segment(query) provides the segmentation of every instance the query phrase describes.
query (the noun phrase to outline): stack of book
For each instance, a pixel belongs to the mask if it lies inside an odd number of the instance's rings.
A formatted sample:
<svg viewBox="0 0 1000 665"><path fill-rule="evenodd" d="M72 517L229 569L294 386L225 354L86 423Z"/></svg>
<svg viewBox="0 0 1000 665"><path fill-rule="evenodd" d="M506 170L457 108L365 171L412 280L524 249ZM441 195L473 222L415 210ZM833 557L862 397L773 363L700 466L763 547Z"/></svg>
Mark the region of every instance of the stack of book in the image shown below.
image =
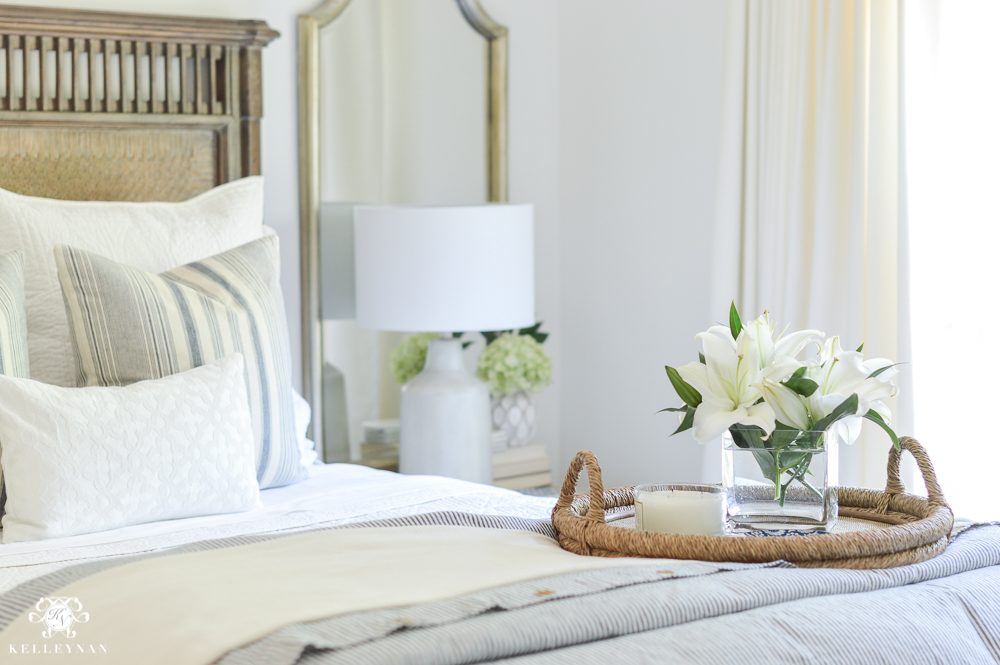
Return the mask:
<svg viewBox="0 0 1000 665"><path fill-rule="evenodd" d="M494 485L509 489L520 489L549 486L551 482L550 461L544 447L540 445L530 445L508 448L501 452L495 452L493 456L493 463Z"/></svg>
<svg viewBox="0 0 1000 665"><path fill-rule="evenodd" d="M548 486L551 482L549 458L543 446L535 445L507 448L508 436L501 431L495 430L492 437L494 485L510 489L519 489ZM361 445L362 464L383 470L398 471L399 453L399 419L394 419L367 421L363 423L364 439Z"/></svg>
<svg viewBox="0 0 1000 665"><path fill-rule="evenodd" d="M363 422L364 442L372 444L393 445L398 445L400 427L398 419L383 419Z"/></svg>
<svg viewBox="0 0 1000 665"><path fill-rule="evenodd" d="M364 439L361 445L362 464L375 468L393 471L398 471L399 445L399 419L385 419L383 420L364 421L363 426Z"/></svg>

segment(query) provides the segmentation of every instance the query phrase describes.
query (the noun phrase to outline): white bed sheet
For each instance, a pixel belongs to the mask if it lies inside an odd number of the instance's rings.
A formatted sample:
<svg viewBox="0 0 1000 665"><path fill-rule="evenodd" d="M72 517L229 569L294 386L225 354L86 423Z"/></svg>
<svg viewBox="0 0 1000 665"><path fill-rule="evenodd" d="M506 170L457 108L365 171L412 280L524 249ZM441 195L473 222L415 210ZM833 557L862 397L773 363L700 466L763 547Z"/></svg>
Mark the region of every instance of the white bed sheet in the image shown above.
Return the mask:
<svg viewBox="0 0 1000 665"><path fill-rule="evenodd" d="M0 545L0 593L37 576L51 572L65 566L106 558L153 552L197 541L239 535L287 532L378 519L449 510L491 515L511 515L530 518L549 518L555 498L526 496L509 490L437 476L407 476L351 464L330 464L310 466L310 478L295 485L261 491L261 507L248 512L155 522L98 533L41 541Z"/></svg>

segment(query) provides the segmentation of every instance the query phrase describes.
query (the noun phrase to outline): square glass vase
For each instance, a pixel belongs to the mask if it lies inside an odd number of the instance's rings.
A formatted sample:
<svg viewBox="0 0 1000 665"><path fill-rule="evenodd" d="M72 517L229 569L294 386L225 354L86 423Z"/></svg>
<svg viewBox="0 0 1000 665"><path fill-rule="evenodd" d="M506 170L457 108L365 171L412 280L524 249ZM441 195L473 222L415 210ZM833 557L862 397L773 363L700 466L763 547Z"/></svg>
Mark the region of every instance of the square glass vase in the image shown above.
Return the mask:
<svg viewBox="0 0 1000 665"><path fill-rule="evenodd" d="M723 459L723 484L726 492L727 526L730 530L745 529L769 529L830 532L838 519L838 438L830 432L776 430L764 440L761 429L734 427L722 435Z"/></svg>

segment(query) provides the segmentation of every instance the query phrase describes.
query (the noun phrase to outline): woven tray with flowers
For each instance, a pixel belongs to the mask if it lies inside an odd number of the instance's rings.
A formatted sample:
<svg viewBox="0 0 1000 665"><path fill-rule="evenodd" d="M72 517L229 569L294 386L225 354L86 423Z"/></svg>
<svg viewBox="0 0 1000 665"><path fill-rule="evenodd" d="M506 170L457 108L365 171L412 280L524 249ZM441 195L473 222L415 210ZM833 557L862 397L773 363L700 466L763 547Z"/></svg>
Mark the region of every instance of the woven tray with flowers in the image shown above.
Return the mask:
<svg viewBox="0 0 1000 665"><path fill-rule="evenodd" d="M784 560L797 566L863 569L888 568L921 562L941 554L947 545L954 522L953 514L943 495L932 465L923 447L913 438L901 437L899 449L892 448L889 455L886 490L839 487L840 528L831 533L766 538L664 534L636 530L630 519L634 514L633 487L622 487L604 491L599 463L591 452L579 452L569 466L552 519L560 546L573 553L592 556L668 558L725 562L764 562ZM908 450L916 460L928 492L926 498L905 493L899 478L900 450ZM589 494L574 495L581 471L586 467L590 488Z"/></svg>

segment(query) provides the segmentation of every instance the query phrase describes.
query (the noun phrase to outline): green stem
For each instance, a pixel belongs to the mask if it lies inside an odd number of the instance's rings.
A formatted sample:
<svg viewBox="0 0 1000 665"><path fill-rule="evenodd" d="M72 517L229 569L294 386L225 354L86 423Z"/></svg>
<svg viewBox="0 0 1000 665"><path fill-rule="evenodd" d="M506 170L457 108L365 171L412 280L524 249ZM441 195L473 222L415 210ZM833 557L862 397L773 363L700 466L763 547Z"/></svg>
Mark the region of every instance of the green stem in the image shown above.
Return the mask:
<svg viewBox="0 0 1000 665"><path fill-rule="evenodd" d="M792 482L796 480L798 474L801 473L801 469L797 469L790 477L787 483L786 483L780 487L780 495L779 506L784 507L785 499L787 495L787 491ZM800 466L802 464L800 461Z"/></svg>
<svg viewBox="0 0 1000 665"><path fill-rule="evenodd" d="M806 459L809 454L807 453L801 453L795 461L780 469L782 474L796 467L801 463L803 459Z"/></svg>
<svg viewBox="0 0 1000 665"><path fill-rule="evenodd" d="M800 483L814 494L818 499L823 500L824 498L823 494L819 490L814 487L803 477L799 479Z"/></svg>
<svg viewBox="0 0 1000 665"><path fill-rule="evenodd" d="M780 505L784 507L784 498L790 485L797 480L807 489L813 493L821 500L823 499L823 494L810 484L805 478L806 473L808 473L808 466L812 456L807 454L803 460L799 464L788 481L781 489L781 500Z"/></svg>
<svg viewBox="0 0 1000 665"><path fill-rule="evenodd" d="M774 460L775 478L775 499L779 501L783 507L784 502L784 490L781 489L780 484L781 474L779 458L781 457L779 452L773 452L772 455Z"/></svg>

